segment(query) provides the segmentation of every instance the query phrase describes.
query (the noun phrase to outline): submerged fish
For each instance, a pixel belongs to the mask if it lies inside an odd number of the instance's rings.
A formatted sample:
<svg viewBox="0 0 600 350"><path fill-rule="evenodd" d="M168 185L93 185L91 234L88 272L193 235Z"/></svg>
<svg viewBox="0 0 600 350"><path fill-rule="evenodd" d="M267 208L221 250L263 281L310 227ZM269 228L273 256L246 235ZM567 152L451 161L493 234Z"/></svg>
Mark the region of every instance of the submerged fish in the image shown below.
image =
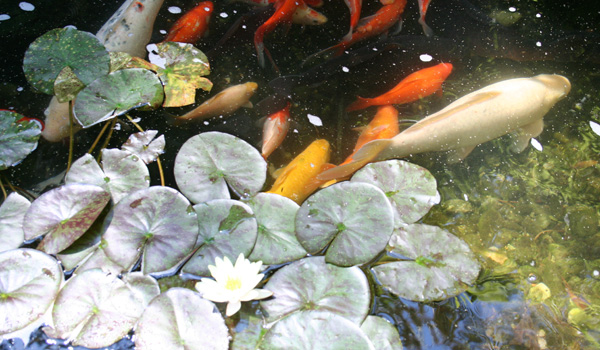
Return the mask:
<svg viewBox="0 0 600 350"><path fill-rule="evenodd" d="M290 107L291 105L289 101L286 106L281 110L274 113L268 116L264 123L263 128L262 144L261 155L266 159L283 141L289 129Z"/></svg>
<svg viewBox="0 0 600 350"><path fill-rule="evenodd" d="M264 36L272 31L280 24L291 22L293 16L295 12L304 2L303 0L277 0L275 3L275 11L273 15L256 30L254 37L254 43L257 54L258 62L261 67L265 66L264 52L265 50L263 40L264 42Z"/></svg>
<svg viewBox="0 0 600 350"><path fill-rule="evenodd" d="M431 1L429 0L418 0L419 9L420 15L418 22L421 25L426 36L432 36L433 34L433 30L426 24L425 19L426 13L429 5Z"/></svg>
<svg viewBox="0 0 600 350"><path fill-rule="evenodd" d="M460 98L440 111L425 118L391 139L373 141L364 146L354 157L354 161L345 165L334 168L319 175L319 179L333 179L346 177L369 162L393 158L402 158L413 154L434 151L452 151L449 161L454 162L464 159L477 145L512 132L518 132L511 149L517 153L525 149L530 139L540 134L543 128L543 117L555 103L563 98L569 93L571 85L568 79L559 75L542 74L534 77L505 80L488 86Z"/></svg>
<svg viewBox="0 0 600 350"><path fill-rule="evenodd" d="M194 44L207 32L211 14L212 14L214 7L213 3L210 1L203 1L191 10L186 13L176 21L169 31L169 32L164 41L179 42Z"/></svg>

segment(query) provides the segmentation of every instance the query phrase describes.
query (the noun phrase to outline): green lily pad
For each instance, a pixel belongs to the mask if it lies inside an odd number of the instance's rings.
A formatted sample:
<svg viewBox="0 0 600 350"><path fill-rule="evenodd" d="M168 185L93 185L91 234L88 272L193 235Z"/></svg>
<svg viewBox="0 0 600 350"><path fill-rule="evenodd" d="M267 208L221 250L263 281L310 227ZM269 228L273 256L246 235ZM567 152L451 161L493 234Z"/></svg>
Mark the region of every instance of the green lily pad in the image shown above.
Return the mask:
<svg viewBox="0 0 600 350"><path fill-rule="evenodd" d="M278 322L266 333L260 346L260 349L269 350L302 350L306 349L317 350L375 350L371 342L358 325L347 319L337 314L325 311L311 311L309 310L296 313Z"/></svg>
<svg viewBox="0 0 600 350"><path fill-rule="evenodd" d="M381 317L369 315L362 324L360 328L372 342L375 350L402 350L403 348L401 340L397 329L388 321Z"/></svg>
<svg viewBox="0 0 600 350"><path fill-rule="evenodd" d="M140 132L130 135L127 141L123 145L121 149L127 151L140 157L145 164L148 164L156 160L160 154L164 153L165 141L164 135L155 138L158 133L158 130L147 130L144 132Z"/></svg>
<svg viewBox="0 0 600 350"><path fill-rule="evenodd" d="M239 201L228 199L218 199L204 203L198 204L193 207L198 217L199 234L196 244L197 250L192 257L182 268L182 272L200 276L210 276L209 265L215 265L215 257L226 257L235 262L240 253L248 256L255 244L257 235L257 222L251 208L247 205Z"/></svg>
<svg viewBox="0 0 600 350"><path fill-rule="evenodd" d="M162 84L156 75L148 70L135 68L119 70L99 78L87 86L79 93L74 106L74 115L78 122L85 128L121 115L132 109L147 106L154 108L160 107L164 97Z"/></svg>
<svg viewBox="0 0 600 350"><path fill-rule="evenodd" d="M261 306L265 312L268 322L276 321L299 311L308 310L316 310L327 311L340 315L358 325L362 323L369 311L370 299L370 288L366 277L360 268L356 267L344 268L326 263L324 257L320 256L301 259L286 266L274 273L264 288L273 292L273 298L261 302Z"/></svg>
<svg viewBox="0 0 600 350"><path fill-rule="evenodd" d="M143 350L188 349L202 349L227 350L229 346L228 331L223 318L213 303L200 297L200 294L183 288L172 288L152 300L140 319L135 331L135 341L136 349Z"/></svg>
<svg viewBox="0 0 600 350"><path fill-rule="evenodd" d="M6 198L0 207L0 252L12 249L17 248L22 244L24 240L23 221L26 213L31 204L29 200L14 191Z"/></svg>
<svg viewBox="0 0 600 350"><path fill-rule="evenodd" d="M44 253L33 249L14 249L0 253L0 320L0 334L6 334L21 329L44 315L54 300L64 279L60 265L55 259Z"/></svg>
<svg viewBox="0 0 600 350"><path fill-rule="evenodd" d="M474 254L463 240L438 227L419 224L413 224L400 229L396 229L389 242L388 250L392 253L403 257L407 260L387 263L373 267L373 271L381 285L400 297L415 301L426 302L446 299L457 295L466 290L477 278L480 266Z"/></svg>
<svg viewBox="0 0 600 350"><path fill-rule="evenodd" d="M394 212L396 227L404 223L411 224L422 218L430 209L434 205L440 203L440 196L437 190L436 180L427 169L405 161L397 160L383 161L385 162L370 163L354 174L351 181L355 181L369 183L378 187L386 194L392 205Z"/></svg>
<svg viewBox="0 0 600 350"><path fill-rule="evenodd" d="M54 83L54 93L58 101L62 103L65 103L74 99L77 95L85 86L83 82L77 78L71 67L67 66L58 74Z"/></svg>
<svg viewBox="0 0 600 350"><path fill-rule="evenodd" d="M65 67L69 67L82 82L87 85L91 83L99 77L107 74L109 70L109 56L104 46L93 34L77 30L71 27L52 29L35 40L26 51L23 63L23 70L28 81L33 87L42 92L50 95L54 95L54 83L56 78Z"/></svg>
<svg viewBox="0 0 600 350"><path fill-rule="evenodd" d="M341 182L328 187L312 195L301 205L296 217L296 234L299 241L310 254L316 254L329 245L326 255L326 261L341 266L349 266L367 263L384 250L393 230L393 213L391 205L383 192L374 185L358 182Z"/></svg>
<svg viewBox="0 0 600 350"><path fill-rule="evenodd" d="M132 60L132 56L129 54L125 52L118 52L110 51L109 53L110 61L110 65L109 72L113 72L117 70L121 69L127 66L128 63Z"/></svg>
<svg viewBox="0 0 600 350"><path fill-rule="evenodd" d="M99 186L84 184L67 184L44 193L32 203L25 216L23 227L26 241L42 235L46 235L36 248L50 254L55 254L68 247L86 232L110 200L110 194Z"/></svg>
<svg viewBox="0 0 600 350"><path fill-rule="evenodd" d="M141 271L145 274L164 272L176 265L192 252L198 236L198 225L197 216L187 199L177 191L169 187L153 186L130 194L117 203L112 210L112 218L103 236L105 243L104 251L107 257L121 267L123 271L129 271L142 255Z"/></svg>
<svg viewBox="0 0 600 350"><path fill-rule="evenodd" d="M165 98L163 105L165 107L178 107L193 104L195 100L196 89L200 88L206 91L210 91L212 87L212 82L202 76L210 74L210 68L206 55L191 44L170 42L157 43L154 51L151 47L150 62L161 68L156 71L164 84Z"/></svg>
<svg viewBox="0 0 600 350"><path fill-rule="evenodd" d="M56 299L52 313L54 328L44 330L49 336L64 339L72 339L72 345L79 345L91 348L98 348L108 346L116 342L128 333L142 314L149 301L159 294L158 284L154 281L154 288L148 287L152 282L150 277L140 278L130 278L127 284L112 274L108 274L100 269L91 269L78 274L71 278L61 290Z"/></svg>
<svg viewBox="0 0 600 350"><path fill-rule="evenodd" d="M175 159L174 173L177 184L182 193L194 203L206 202L212 199L229 199L230 195L227 185L241 198L251 197L261 189L266 179L266 163L258 151L248 143L234 136L219 132L206 132L192 137L184 143Z"/></svg>
<svg viewBox="0 0 600 350"><path fill-rule="evenodd" d="M254 212L258 225L258 235L255 246L248 260L257 261L261 261L265 264L270 265L281 264L286 262L295 261L307 255L306 251L298 241L295 235L295 219L299 206L292 200L276 194L266 193L259 193L246 202Z"/></svg>
<svg viewBox="0 0 600 350"><path fill-rule="evenodd" d="M41 128L39 124L33 121L18 121L25 117L17 113L9 111L0 111L0 170L4 170L12 166L19 164L25 157L36 149L41 132Z"/></svg>

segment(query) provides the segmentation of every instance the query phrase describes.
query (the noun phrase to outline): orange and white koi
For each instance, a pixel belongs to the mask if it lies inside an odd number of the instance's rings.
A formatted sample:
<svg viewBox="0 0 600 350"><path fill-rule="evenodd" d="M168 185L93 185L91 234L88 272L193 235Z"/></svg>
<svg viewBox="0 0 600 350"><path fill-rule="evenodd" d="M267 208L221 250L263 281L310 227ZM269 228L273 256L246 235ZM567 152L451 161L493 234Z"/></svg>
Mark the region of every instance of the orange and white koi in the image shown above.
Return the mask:
<svg viewBox="0 0 600 350"><path fill-rule="evenodd" d="M191 10L187 12L174 23L164 41L179 42L194 44L204 35L206 34L210 20L214 7L213 3L210 1L203 1Z"/></svg>
<svg viewBox="0 0 600 350"><path fill-rule="evenodd" d="M254 44L256 49L258 61L261 67L265 66L264 52L265 50L263 40L264 42L264 36L272 31L280 24L291 22L293 15L298 7L305 2L302 0L277 0L275 3L275 11L273 15L256 30L254 37Z"/></svg>
<svg viewBox="0 0 600 350"><path fill-rule="evenodd" d="M286 107L268 116L264 123L263 128L262 146L261 155L266 159L276 148L280 146L288 132L289 128L290 108L291 104L288 102Z"/></svg>
<svg viewBox="0 0 600 350"><path fill-rule="evenodd" d="M418 0L419 9L420 15L418 22L422 26L424 34L429 37L433 35L433 30L426 24L425 19L426 14L428 7L430 3L430 0Z"/></svg>
<svg viewBox="0 0 600 350"><path fill-rule="evenodd" d="M438 65L420 70L409 75L389 91L375 98L366 98L358 97L356 101L352 103L347 107L347 111L352 111L361 109L376 105L401 104L412 102L434 93L440 90L442 84L451 72L453 67L451 63L440 63Z"/></svg>
<svg viewBox="0 0 600 350"><path fill-rule="evenodd" d="M292 17L292 23L296 24L305 25L321 25L327 22L327 17L310 7L305 3L298 6Z"/></svg>

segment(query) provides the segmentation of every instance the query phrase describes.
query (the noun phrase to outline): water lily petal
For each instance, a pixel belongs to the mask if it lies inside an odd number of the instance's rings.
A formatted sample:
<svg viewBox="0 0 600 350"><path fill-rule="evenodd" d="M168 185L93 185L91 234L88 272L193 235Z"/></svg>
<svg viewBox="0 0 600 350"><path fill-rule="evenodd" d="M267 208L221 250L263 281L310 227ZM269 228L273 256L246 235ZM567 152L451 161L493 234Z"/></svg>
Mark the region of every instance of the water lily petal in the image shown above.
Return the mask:
<svg viewBox="0 0 600 350"><path fill-rule="evenodd" d="M273 292L263 289L253 289L241 298L240 300L243 301L258 300L267 298L273 295Z"/></svg>
<svg viewBox="0 0 600 350"><path fill-rule="evenodd" d="M241 302L236 300L237 301L230 301L227 305L226 312L226 316L228 316L228 317L233 315L239 311L241 307Z"/></svg>

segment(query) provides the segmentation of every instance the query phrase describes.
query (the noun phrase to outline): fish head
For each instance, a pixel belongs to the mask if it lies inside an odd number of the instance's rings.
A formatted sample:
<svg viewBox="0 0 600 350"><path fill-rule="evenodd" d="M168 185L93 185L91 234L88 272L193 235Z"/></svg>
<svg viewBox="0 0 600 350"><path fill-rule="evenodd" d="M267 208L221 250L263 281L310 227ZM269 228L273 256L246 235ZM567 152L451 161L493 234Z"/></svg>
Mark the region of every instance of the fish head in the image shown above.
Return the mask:
<svg viewBox="0 0 600 350"><path fill-rule="evenodd" d="M560 75L552 74L542 74L533 78L545 85L548 90L546 97L547 102L554 104L557 101L565 97L569 93L571 89L571 85L569 80L565 77Z"/></svg>

